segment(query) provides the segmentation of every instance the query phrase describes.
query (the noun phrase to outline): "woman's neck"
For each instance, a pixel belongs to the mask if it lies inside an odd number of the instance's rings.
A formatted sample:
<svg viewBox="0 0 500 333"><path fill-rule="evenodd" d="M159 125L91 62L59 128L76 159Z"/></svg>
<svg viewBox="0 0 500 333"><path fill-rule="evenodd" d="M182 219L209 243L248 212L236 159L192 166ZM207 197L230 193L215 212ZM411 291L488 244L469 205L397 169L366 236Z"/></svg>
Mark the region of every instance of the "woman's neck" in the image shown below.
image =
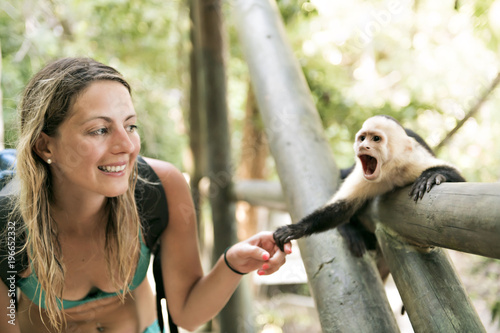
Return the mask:
<svg viewBox="0 0 500 333"><path fill-rule="evenodd" d="M59 232L63 233L83 235L92 233L97 229L105 227L109 214L107 207L107 198L103 196L102 197L86 198L86 200L69 196L56 198L51 206L51 215L57 224Z"/></svg>

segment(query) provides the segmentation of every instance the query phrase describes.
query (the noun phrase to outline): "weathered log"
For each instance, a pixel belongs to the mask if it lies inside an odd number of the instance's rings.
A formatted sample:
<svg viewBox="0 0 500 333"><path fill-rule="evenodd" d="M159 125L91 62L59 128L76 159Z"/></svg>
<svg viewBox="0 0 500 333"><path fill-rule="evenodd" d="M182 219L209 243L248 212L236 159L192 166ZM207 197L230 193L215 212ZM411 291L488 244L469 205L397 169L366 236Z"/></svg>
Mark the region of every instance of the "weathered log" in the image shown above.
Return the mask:
<svg viewBox="0 0 500 333"><path fill-rule="evenodd" d="M445 183L435 187L420 200L416 203L408 197L409 187L376 198L363 213L363 219L368 219L375 223L379 222L389 227L402 236L417 243L428 246L437 246L489 257L500 259L500 183Z"/></svg>
<svg viewBox="0 0 500 333"><path fill-rule="evenodd" d="M235 183L233 188L234 194L234 199L240 201L244 201L254 206L263 206L269 208L286 211L286 206L281 186L278 182L273 182L261 180L240 180Z"/></svg>
<svg viewBox="0 0 500 333"><path fill-rule="evenodd" d="M408 197L409 187L375 198L360 214L361 218L374 233L375 223L379 222L388 226L409 240L423 246L437 246L488 257L500 259L500 183L445 183L433 188L431 192L425 194L424 198L416 203ZM259 205L276 209L286 209L282 190L280 185L276 182L256 181L237 181L234 190L235 199L246 201L253 205Z"/></svg>
<svg viewBox="0 0 500 333"><path fill-rule="evenodd" d="M420 248L409 244L402 238L386 227L377 224L376 235L406 309L415 332L435 333L466 332L486 332L453 267L441 248Z"/></svg>

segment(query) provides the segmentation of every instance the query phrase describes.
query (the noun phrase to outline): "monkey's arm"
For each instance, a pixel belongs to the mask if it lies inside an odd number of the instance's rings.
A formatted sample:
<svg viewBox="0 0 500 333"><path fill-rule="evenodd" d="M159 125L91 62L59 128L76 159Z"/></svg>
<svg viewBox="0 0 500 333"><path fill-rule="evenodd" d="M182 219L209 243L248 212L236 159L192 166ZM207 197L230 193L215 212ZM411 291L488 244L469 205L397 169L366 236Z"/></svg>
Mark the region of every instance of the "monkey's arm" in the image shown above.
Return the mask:
<svg viewBox="0 0 500 333"><path fill-rule="evenodd" d="M274 234L275 241L281 249L286 242L286 238L295 239L317 232L320 232L337 226L340 233L347 241L349 247L356 256L361 257L366 250L363 239L358 230L349 224L343 222L349 222L350 217L352 217L357 209L352 213L347 212L348 217L343 221L339 220L342 218L339 214L336 220L335 208L341 210L344 201L338 201L339 205L335 207L330 204L317 210L304 218L295 225L284 226L278 229ZM340 170L340 176L343 181L354 171L355 163L351 167ZM322 227L318 227L318 224L322 224Z"/></svg>
<svg viewBox="0 0 500 333"><path fill-rule="evenodd" d="M417 178L412 187L409 193L409 196L412 197L415 202L423 198L424 193L430 191L434 185L438 185L444 182L464 182L466 181L460 174L456 169L450 166L438 166L427 169Z"/></svg>
<svg viewBox="0 0 500 333"><path fill-rule="evenodd" d="M274 238L279 248L283 250L284 244L291 240L296 239L316 233L322 232L336 227L348 221L361 206L364 203L354 200L349 201L342 199L334 202L316 210L309 215L308 215L295 224L288 225L278 228L274 233Z"/></svg>

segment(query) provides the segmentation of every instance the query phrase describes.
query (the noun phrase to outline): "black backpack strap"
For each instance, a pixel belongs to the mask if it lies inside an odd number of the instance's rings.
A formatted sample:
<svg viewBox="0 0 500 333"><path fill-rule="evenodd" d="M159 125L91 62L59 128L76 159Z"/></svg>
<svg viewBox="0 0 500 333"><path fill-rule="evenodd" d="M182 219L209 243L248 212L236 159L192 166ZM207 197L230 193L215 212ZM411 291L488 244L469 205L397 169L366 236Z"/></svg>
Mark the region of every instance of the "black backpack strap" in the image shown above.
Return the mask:
<svg viewBox="0 0 500 333"><path fill-rule="evenodd" d="M160 179L151 167L146 162L140 155L137 159L138 163L138 173L140 178L137 183L135 193L135 197L144 232L146 244L154 255L153 266L153 273L156 284L156 290L157 314L160 327L163 332L163 317L161 309L161 299L166 298L163 284L163 280L161 267L160 246L160 237L168 224L168 219L169 215L166 195ZM168 312L170 333L178 333L177 327L173 322L169 312Z"/></svg>
<svg viewBox="0 0 500 333"><path fill-rule="evenodd" d="M162 333L164 328L163 315L161 309L161 299L164 298L166 299L164 287L163 283L163 279L161 267L161 256L159 252L154 256L153 265L153 272L154 278L156 282L156 294L157 292L156 303L159 323ZM174 323L170 313L167 306L168 321L169 325L169 329L171 333L178 333L178 329L176 324Z"/></svg>
<svg viewBox="0 0 500 333"><path fill-rule="evenodd" d="M21 251L26 241L26 235L22 219L17 215L10 214L13 210L13 203L14 197L9 195L0 196L0 278L7 287L9 296L14 307L17 308L16 286L20 278L19 274L28 268L29 263L25 251Z"/></svg>
<svg viewBox="0 0 500 333"><path fill-rule="evenodd" d="M162 233L168 225L168 207L165 192L161 182L154 170L147 164L143 158L139 156L137 160L138 162L138 173L140 178L137 183L135 191L135 197L139 214L144 232L146 244L152 253L156 252L159 245L159 239Z"/></svg>

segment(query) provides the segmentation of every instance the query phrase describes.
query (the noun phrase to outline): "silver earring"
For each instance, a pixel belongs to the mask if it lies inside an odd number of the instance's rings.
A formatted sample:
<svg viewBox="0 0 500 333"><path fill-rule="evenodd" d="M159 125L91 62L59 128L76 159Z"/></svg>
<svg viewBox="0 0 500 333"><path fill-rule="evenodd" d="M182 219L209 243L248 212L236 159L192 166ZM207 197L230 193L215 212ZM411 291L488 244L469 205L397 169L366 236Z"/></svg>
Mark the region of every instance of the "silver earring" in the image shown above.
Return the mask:
<svg viewBox="0 0 500 333"><path fill-rule="evenodd" d="M47 158L47 164L49 164L49 166L52 162L53 161L49 158L48 160Z"/></svg>

